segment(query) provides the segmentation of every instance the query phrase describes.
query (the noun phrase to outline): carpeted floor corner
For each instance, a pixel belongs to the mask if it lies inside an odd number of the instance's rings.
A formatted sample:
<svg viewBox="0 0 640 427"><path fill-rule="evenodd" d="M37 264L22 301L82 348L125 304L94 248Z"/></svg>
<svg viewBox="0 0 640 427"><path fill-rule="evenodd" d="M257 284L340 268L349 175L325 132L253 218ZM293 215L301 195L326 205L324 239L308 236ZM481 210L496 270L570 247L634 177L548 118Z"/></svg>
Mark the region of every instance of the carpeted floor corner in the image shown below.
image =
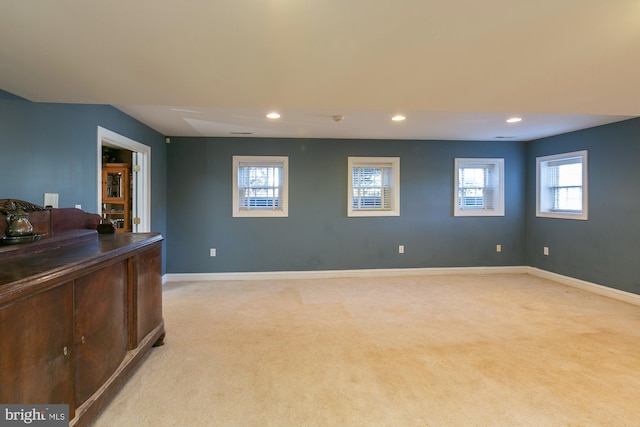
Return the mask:
<svg viewBox="0 0 640 427"><path fill-rule="evenodd" d="M97 427L128 426L570 426L637 426L640 422L640 308L529 275L506 275L442 276L174 283L166 285L163 294L167 335L164 346L154 349L93 425Z"/></svg>

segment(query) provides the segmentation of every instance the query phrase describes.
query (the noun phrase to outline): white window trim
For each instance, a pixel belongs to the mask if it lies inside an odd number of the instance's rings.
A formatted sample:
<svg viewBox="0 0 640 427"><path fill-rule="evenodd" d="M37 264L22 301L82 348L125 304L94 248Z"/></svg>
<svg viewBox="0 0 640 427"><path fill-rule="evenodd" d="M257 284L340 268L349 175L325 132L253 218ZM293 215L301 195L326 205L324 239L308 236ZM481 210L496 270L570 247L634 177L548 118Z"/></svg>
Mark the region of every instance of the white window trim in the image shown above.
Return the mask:
<svg viewBox="0 0 640 427"><path fill-rule="evenodd" d="M400 157L348 157L348 178L347 217L379 217L400 216ZM391 210L365 210L353 209L353 187L352 172L354 166L365 165L375 166L379 165L380 167L391 164L392 174L392 180L391 187L393 188L391 202Z"/></svg>
<svg viewBox="0 0 640 427"><path fill-rule="evenodd" d="M504 159L500 158L455 158L454 167L454 216L458 217L467 216L505 216L504 188ZM497 180L497 184L495 188L498 194L494 194L493 209L477 208L464 208L458 205L459 193L459 171L460 167L486 167L489 165L493 165L495 175L493 180Z"/></svg>
<svg viewBox="0 0 640 427"><path fill-rule="evenodd" d="M233 217L288 217L288 156L233 156L232 178L233 186ZM254 163L258 164L266 162L271 163L282 163L283 169L282 204L281 209L249 209L247 210L239 208L238 185L238 171L240 163Z"/></svg>
<svg viewBox="0 0 640 427"><path fill-rule="evenodd" d="M536 158L536 217L581 220L588 220L588 150L579 151L539 157ZM557 212L551 211L543 207L541 191L541 169L544 163L566 159L576 158L580 156L582 163L582 208L581 212Z"/></svg>

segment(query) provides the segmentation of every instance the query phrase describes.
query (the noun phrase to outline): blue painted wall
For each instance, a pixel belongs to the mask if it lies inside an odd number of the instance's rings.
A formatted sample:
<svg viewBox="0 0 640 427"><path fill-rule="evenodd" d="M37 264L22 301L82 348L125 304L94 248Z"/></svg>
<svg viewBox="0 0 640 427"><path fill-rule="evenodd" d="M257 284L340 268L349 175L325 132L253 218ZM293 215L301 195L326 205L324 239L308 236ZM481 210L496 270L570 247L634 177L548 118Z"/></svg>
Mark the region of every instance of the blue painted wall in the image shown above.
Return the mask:
<svg viewBox="0 0 640 427"><path fill-rule="evenodd" d="M96 126L101 126L152 147L152 229L165 234L165 272L188 273L382 268L527 265L634 293L640 294L640 281L634 267L640 248L640 198L636 189L640 178L640 118L525 143L501 142L208 138L171 138L172 144L166 145L163 136L110 106L34 103L0 90L0 198L13 197L40 203L44 192L59 192L61 206L81 205L92 212L96 205ZM290 160L290 214L288 218L232 218L231 213L231 160L233 155L288 155ZM589 221L576 221L535 217L535 157L585 149L589 150ZM346 217L347 156L397 156L401 158L401 216L388 218L350 218ZM457 157L505 157L506 217L453 218L453 159ZM218 249L218 257L208 257L211 247ZM550 256L542 256L542 246L550 247ZM399 244L405 245L406 254L397 254ZM495 244L502 244L503 253L495 253Z"/></svg>
<svg viewBox="0 0 640 427"><path fill-rule="evenodd" d="M18 97L18 96L8 92L1 89L0 90L0 100L25 100L24 98Z"/></svg>
<svg viewBox="0 0 640 427"><path fill-rule="evenodd" d="M531 266L630 292L640 294L640 278L636 264L640 255L640 194L638 190L640 182L640 118L534 141L527 144L527 218L526 222L527 248L526 263ZM536 157L588 149L589 217L587 221L541 218L535 216L535 199ZM543 256L543 246L549 247L550 256Z"/></svg>
<svg viewBox="0 0 640 427"><path fill-rule="evenodd" d="M167 233L169 242L167 272L172 273L240 272L429 267L521 265L525 262L524 226L526 144L517 142L494 142L354 140L223 138L172 138L168 150L168 194ZM289 218L232 218L232 155L289 155ZM347 218L347 156L400 156L401 174L401 217ZM502 217L452 217L454 157L505 157L506 193L506 215ZM209 257L209 248L217 248L217 257ZM405 245L405 254L398 254L398 245ZM503 253L496 253L495 245L502 244Z"/></svg>
<svg viewBox="0 0 640 427"><path fill-rule="evenodd" d="M59 207L70 207L81 204L84 211L95 212L97 204L97 126L101 126L151 147L152 211L151 228L166 235L166 146L163 136L157 132L110 106L69 104L36 103L28 101L4 91L0 91L0 198L14 198L42 204L44 192L59 193Z"/></svg>

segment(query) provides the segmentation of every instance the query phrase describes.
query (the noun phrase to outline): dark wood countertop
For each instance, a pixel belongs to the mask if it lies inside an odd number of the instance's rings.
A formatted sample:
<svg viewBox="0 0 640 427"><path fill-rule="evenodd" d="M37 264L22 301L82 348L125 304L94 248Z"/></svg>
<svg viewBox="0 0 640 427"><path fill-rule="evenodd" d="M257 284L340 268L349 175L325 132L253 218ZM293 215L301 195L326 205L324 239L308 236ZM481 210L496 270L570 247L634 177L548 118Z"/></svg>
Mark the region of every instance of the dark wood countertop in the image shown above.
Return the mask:
<svg viewBox="0 0 640 427"><path fill-rule="evenodd" d="M94 230L77 230L38 241L19 245L11 245L0 247L0 305L26 294L43 290L62 280L71 280L76 276L84 273L107 259L113 262L124 259L133 252L162 241L163 237L158 233L127 233L99 234Z"/></svg>

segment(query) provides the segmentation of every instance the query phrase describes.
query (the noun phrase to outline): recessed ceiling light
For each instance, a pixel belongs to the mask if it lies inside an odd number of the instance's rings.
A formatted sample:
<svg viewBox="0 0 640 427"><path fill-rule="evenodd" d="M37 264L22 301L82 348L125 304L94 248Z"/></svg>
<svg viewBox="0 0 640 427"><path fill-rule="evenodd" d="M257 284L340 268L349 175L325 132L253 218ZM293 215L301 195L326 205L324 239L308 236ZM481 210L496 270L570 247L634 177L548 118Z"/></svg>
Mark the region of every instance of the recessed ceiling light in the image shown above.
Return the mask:
<svg viewBox="0 0 640 427"><path fill-rule="evenodd" d="M397 122L402 121L403 121L407 118L403 115L396 115L392 117L392 120Z"/></svg>
<svg viewBox="0 0 640 427"><path fill-rule="evenodd" d="M280 114L276 112L271 112L266 115L266 117L272 119L276 119L280 118Z"/></svg>
<svg viewBox="0 0 640 427"><path fill-rule="evenodd" d="M507 123L516 123L522 121L522 118L518 117L513 117L506 120Z"/></svg>

